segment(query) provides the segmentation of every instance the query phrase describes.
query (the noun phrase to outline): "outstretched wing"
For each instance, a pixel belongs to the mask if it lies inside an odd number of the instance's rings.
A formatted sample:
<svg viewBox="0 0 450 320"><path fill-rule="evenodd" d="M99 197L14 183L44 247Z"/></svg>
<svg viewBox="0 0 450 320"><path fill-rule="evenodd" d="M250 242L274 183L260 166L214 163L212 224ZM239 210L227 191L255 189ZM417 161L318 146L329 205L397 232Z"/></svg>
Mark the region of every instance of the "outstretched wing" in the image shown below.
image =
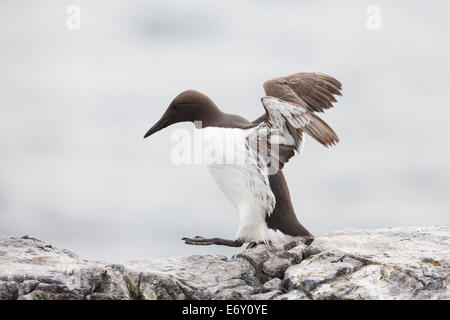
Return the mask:
<svg viewBox="0 0 450 320"><path fill-rule="evenodd" d="M266 111L266 119L260 122L257 128L256 133L260 131L267 132L271 135L268 143L269 149L278 151L270 154L271 160L278 161L278 168L282 168L289 159L294 156L295 151L300 152L302 148L304 133L306 133L322 144L327 147L336 144L339 140L334 131L321 119L312 112L306 107L279 99L280 98L265 96L261 100ZM272 136L277 138L273 140ZM275 144L277 148L273 148Z"/></svg>
<svg viewBox="0 0 450 320"><path fill-rule="evenodd" d="M332 77L321 73L296 73L288 76L276 78L269 80L264 83L264 88L266 95L278 98L299 105L308 109L309 111L320 112L333 107L333 103L336 102L335 95L341 95L341 91L342 87L341 83Z"/></svg>
<svg viewBox="0 0 450 320"><path fill-rule="evenodd" d="M294 149L291 145L280 145L280 162L281 168L294 154L294 150L301 150L303 143L303 137L305 132L327 147L336 144L339 140L334 132L324 121L319 118L314 116L312 112L324 112L324 110L331 108L336 101L335 96L337 95L342 96L341 91L342 87L341 83L332 77L321 73L296 73L288 76L276 78L269 80L264 83L264 89L268 97L263 98L263 100L269 97L278 98L278 103L282 114L288 112L287 110L296 110L285 118L286 125L291 136L296 141ZM257 125L271 123L270 116L270 112L263 101L267 112L252 122ZM314 122L309 120L309 124L303 128L293 121L289 121L290 117L298 118L299 117L313 118ZM291 104L281 107L283 101ZM299 112L304 112L303 116L298 115ZM298 109L291 109L297 107Z"/></svg>

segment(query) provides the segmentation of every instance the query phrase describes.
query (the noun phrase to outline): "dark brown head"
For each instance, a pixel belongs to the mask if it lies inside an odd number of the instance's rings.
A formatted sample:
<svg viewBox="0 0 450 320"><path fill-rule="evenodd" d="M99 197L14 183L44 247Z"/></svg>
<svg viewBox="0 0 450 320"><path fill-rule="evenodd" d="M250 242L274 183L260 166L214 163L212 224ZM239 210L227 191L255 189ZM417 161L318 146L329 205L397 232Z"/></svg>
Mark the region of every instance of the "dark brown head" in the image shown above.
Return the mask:
<svg viewBox="0 0 450 320"><path fill-rule="evenodd" d="M205 121L216 116L220 111L211 99L205 95L197 91L192 90L188 90L179 94L171 103L159 121L145 134L144 138L145 138L161 130L166 127L176 123L183 122Z"/></svg>

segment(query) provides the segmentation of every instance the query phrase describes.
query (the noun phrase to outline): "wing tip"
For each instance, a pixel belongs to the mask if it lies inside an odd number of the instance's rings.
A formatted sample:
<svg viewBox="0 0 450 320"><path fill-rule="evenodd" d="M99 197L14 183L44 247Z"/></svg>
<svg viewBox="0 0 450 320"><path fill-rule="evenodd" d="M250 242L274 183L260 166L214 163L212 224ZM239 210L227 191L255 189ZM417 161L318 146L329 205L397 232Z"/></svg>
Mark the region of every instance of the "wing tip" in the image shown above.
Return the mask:
<svg viewBox="0 0 450 320"><path fill-rule="evenodd" d="M308 108L310 111L323 113L324 111L334 107L334 103L338 102L337 97L342 95L342 84L335 78L327 74L319 72L299 72L288 76L275 78L265 81L263 85L267 96L271 96L279 98L285 101Z"/></svg>
<svg viewBox="0 0 450 320"><path fill-rule="evenodd" d="M312 118L310 123L305 129L306 132L317 141L322 144L326 148L334 146L339 142L339 138L332 128L324 121L320 118L314 114L310 114Z"/></svg>

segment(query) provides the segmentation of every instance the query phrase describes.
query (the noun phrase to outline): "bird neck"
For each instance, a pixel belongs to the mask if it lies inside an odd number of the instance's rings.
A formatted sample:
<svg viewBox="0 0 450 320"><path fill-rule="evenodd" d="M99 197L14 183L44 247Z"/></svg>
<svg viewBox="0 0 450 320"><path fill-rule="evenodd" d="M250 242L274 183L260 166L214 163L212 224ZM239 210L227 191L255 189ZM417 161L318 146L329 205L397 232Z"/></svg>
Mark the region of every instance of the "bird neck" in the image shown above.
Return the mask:
<svg viewBox="0 0 450 320"><path fill-rule="evenodd" d="M225 116L226 118L226 114L224 113L211 101L210 103L203 105L199 108L195 123L196 127L200 126L199 122L201 122L201 125L202 128L214 126L219 126L218 124L222 121Z"/></svg>

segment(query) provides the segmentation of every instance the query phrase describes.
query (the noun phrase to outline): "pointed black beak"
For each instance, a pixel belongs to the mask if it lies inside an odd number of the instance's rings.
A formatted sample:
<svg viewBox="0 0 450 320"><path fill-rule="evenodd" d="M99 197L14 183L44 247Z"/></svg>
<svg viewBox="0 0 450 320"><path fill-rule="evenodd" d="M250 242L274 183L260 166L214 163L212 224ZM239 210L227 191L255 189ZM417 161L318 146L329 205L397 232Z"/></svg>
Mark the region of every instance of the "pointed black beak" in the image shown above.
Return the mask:
<svg viewBox="0 0 450 320"><path fill-rule="evenodd" d="M167 127L167 122L168 124L169 119L165 119L157 122L154 126L150 128L144 136L144 139L153 134L161 130L166 127Z"/></svg>

